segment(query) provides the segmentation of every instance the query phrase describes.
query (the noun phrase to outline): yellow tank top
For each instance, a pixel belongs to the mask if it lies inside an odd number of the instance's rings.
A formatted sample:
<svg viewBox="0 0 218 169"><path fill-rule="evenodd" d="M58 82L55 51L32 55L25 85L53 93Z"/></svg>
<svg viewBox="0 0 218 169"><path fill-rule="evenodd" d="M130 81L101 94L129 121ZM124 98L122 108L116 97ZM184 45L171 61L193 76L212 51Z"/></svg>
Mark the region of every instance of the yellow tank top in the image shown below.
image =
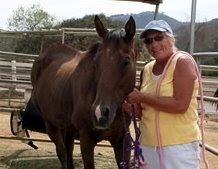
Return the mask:
<svg viewBox="0 0 218 169"><path fill-rule="evenodd" d="M184 114L176 114L163 112L159 111L159 124L161 139L162 146L163 146L188 143L194 141L201 139L199 126L198 125L197 100L198 90L199 86L198 84L198 80L196 80L194 86L192 97L190 104L187 110ZM142 145L151 146L158 146L157 135L156 131L155 116L156 110L150 106L142 104L143 111L142 116L140 123L140 132L141 130L140 142ZM176 64L178 58L183 55L189 55L183 52L177 52L171 62L161 83L160 87L160 91L159 96L173 96L173 77ZM141 87L141 91L148 94L152 95L156 95L157 86L158 80L152 77L152 71L155 61L152 61L145 66L143 75L143 79Z"/></svg>

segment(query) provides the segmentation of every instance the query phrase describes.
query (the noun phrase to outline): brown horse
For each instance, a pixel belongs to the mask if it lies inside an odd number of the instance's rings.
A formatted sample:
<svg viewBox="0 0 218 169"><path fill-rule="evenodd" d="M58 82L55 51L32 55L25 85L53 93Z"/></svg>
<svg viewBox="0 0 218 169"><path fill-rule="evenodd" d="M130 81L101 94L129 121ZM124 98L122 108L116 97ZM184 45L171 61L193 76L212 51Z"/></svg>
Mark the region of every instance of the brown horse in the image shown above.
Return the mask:
<svg viewBox="0 0 218 169"><path fill-rule="evenodd" d="M102 38L102 42L94 45L87 51L80 51L65 45L56 45L49 48L34 62L32 72L32 80L33 90L31 99L40 112L45 123L46 131L52 141L56 147L56 152L63 169L74 169L72 156L73 146L73 142L75 138L79 137L82 156L85 169L94 169L94 148L99 141L108 140L111 144L114 150L116 160L119 168L122 168L118 165L123 161L127 164L126 168L129 168L130 150L126 147L130 146L130 140L126 139L123 145L126 131L130 123L130 117L121 111L121 105L128 93L132 91L135 85L135 78L136 70L135 65L136 59L134 53L134 49L135 21L131 16L125 25L125 29L115 30L108 31L97 16L95 18L95 25L98 35Z"/></svg>

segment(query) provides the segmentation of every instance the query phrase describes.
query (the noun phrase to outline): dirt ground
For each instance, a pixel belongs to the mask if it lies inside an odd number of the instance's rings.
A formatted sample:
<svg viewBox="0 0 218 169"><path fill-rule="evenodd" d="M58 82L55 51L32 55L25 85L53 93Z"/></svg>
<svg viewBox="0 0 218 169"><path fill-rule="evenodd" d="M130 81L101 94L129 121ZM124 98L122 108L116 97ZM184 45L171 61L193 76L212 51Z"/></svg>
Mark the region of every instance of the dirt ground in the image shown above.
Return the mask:
<svg viewBox="0 0 218 169"><path fill-rule="evenodd" d="M25 143L17 140L8 140L0 138L0 169L59 169L60 165L56 155L55 150L53 143L37 142L33 142L39 147L36 151ZM96 147L95 152L95 157L96 169L116 169L116 167L112 149L107 147ZM210 118L205 125L205 132L206 144L211 146L218 150L218 119ZM0 136L13 137L10 131L9 118L9 113L0 113ZM76 145L73 158L75 163L75 168L79 169L83 168L79 147L80 146ZM207 159L209 163L210 169L218 169L218 157L207 151ZM47 135L31 132L31 137L39 139L48 139ZM201 169L205 169L203 163ZM213 119L215 121L209 121Z"/></svg>

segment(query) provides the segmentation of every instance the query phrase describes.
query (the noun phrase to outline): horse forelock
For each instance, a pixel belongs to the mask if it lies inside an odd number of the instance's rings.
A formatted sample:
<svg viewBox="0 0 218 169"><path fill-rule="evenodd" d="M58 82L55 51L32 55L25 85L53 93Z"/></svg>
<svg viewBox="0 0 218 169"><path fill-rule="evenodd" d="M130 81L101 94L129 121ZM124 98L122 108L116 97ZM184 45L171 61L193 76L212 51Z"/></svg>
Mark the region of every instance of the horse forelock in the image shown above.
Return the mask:
<svg viewBox="0 0 218 169"><path fill-rule="evenodd" d="M102 43L107 42L109 42L115 45L115 46L125 37L126 33L124 29L115 29L110 31L109 31L107 35ZM101 44L101 43L97 43L93 45L88 49L88 55L90 56L94 56Z"/></svg>
<svg viewBox="0 0 218 169"><path fill-rule="evenodd" d="M114 43L114 42L117 43L122 39L123 39L126 34L124 29L114 29L116 30L111 30L108 34L106 38L106 40L110 41Z"/></svg>

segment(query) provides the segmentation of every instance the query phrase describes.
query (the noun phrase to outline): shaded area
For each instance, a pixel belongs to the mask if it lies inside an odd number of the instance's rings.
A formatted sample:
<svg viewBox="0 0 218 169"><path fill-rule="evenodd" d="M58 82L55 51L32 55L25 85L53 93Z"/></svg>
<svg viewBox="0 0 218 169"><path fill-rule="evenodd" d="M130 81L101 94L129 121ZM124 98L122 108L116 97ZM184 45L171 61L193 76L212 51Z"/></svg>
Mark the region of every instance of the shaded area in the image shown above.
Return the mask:
<svg viewBox="0 0 218 169"><path fill-rule="evenodd" d="M58 159L54 159L50 158L46 159L39 158L41 159L16 159L11 161L11 164L9 169L40 169L44 168L49 169L59 169L61 168L59 163Z"/></svg>
<svg viewBox="0 0 218 169"><path fill-rule="evenodd" d="M0 162L6 164L6 165L10 165L10 161L16 158L18 158L19 155L28 150L26 149L21 149L23 150L18 150L8 156L5 157L0 160Z"/></svg>
<svg viewBox="0 0 218 169"><path fill-rule="evenodd" d="M23 149L15 151L7 156L2 156L0 160L0 169L59 169L62 167L61 166L57 157L54 153L48 152L38 151L27 149ZM104 155L100 153L96 153L95 156L95 161L96 169L115 169L117 168L115 160L113 154L108 155ZM83 164L81 154L79 153L75 153L74 157L73 155L75 169L79 169L83 168ZM50 155L47 154L49 153Z"/></svg>

